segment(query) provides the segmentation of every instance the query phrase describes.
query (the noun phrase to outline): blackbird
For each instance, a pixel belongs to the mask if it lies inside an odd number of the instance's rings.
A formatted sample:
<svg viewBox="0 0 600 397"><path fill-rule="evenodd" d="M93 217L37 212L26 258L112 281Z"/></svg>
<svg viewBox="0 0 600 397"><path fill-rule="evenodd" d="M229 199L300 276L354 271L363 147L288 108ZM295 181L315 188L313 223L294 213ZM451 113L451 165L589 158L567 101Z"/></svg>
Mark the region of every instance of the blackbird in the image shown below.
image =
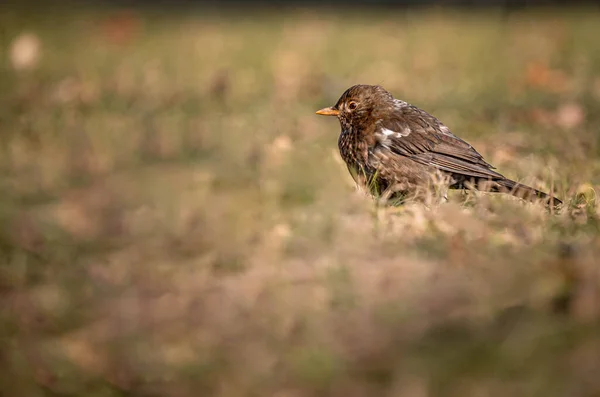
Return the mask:
<svg viewBox="0 0 600 397"><path fill-rule="evenodd" d="M398 200L427 191L431 187L436 175L444 177L446 187L453 189L473 189L507 193L532 201L540 199L552 205L562 204L560 200L533 188L513 181L496 172L470 144L453 134L450 129L433 116L415 106L395 98L381 86L365 85L356 85L346 90L334 106L318 110L316 114L337 117L342 127L338 142L340 153L355 181L368 188L372 194Z"/></svg>

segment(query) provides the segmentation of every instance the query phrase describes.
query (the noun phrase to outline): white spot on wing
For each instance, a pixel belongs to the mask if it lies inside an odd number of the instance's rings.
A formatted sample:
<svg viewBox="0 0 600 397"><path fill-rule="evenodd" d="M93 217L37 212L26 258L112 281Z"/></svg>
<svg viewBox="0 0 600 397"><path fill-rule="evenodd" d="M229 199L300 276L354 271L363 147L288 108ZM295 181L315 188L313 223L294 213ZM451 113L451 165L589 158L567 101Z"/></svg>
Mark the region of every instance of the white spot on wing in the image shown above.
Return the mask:
<svg viewBox="0 0 600 397"><path fill-rule="evenodd" d="M394 107L397 109L401 109L409 105L408 104L408 103L404 101L398 99L394 99Z"/></svg>
<svg viewBox="0 0 600 397"><path fill-rule="evenodd" d="M381 128L380 132L387 137L387 136L391 136L399 138L410 135L410 128L406 127L399 131L395 131L385 128Z"/></svg>
<svg viewBox="0 0 600 397"><path fill-rule="evenodd" d="M395 138L398 139L409 135L411 131L408 127L404 128L400 132L381 127L375 135L378 142L383 146L387 147L391 144L391 140Z"/></svg>
<svg viewBox="0 0 600 397"><path fill-rule="evenodd" d="M440 125L439 129L442 134L448 135L452 135L449 128L448 127L444 125Z"/></svg>

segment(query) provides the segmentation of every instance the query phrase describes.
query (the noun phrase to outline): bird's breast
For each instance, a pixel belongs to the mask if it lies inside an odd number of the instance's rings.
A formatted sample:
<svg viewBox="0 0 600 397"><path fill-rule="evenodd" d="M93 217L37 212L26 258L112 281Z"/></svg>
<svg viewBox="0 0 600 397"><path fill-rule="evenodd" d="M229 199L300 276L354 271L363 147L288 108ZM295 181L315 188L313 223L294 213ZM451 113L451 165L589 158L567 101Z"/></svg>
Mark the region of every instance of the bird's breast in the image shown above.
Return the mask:
<svg viewBox="0 0 600 397"><path fill-rule="evenodd" d="M338 141L338 145L342 159L349 165L354 165L359 162L359 156L357 156L358 144L358 140L356 134L350 129L343 129L339 137Z"/></svg>
<svg viewBox="0 0 600 397"><path fill-rule="evenodd" d="M377 174L378 163L373 161L372 148L368 140L362 135L350 129L345 129L340 135L338 142L340 153L347 166L349 171L356 183L369 189L373 189L373 177Z"/></svg>

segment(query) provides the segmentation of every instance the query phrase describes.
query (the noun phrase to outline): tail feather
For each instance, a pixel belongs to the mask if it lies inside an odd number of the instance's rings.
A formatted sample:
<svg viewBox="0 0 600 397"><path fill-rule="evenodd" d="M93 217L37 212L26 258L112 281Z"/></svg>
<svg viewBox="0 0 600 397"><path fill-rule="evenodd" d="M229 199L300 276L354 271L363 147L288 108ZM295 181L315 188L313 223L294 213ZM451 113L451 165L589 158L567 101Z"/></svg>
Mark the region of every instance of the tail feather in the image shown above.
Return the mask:
<svg viewBox="0 0 600 397"><path fill-rule="evenodd" d="M562 205L562 201L555 197L531 187L505 178L503 179L492 181L496 185L492 187L492 191L504 192L530 201L536 201L541 200L553 206Z"/></svg>
<svg viewBox="0 0 600 397"><path fill-rule="evenodd" d="M534 202L537 201L542 201L549 205L554 207L563 204L561 200L553 196L526 185L516 182L506 178L491 180L487 179L471 180L470 188L474 188L478 190L493 192L507 193L520 198ZM465 184L464 187L469 187L469 184Z"/></svg>

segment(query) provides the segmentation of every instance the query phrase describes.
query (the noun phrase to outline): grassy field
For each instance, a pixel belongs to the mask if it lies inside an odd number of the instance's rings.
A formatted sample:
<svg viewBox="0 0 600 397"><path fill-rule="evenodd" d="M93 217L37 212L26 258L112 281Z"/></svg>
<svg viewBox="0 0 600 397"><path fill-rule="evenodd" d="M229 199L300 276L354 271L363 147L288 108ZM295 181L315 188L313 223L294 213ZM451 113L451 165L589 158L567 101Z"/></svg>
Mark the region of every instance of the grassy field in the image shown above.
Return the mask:
<svg viewBox="0 0 600 397"><path fill-rule="evenodd" d="M5 396L386 396L598 396L600 392L600 208L596 196L600 182L600 13L592 9L462 13L440 10L377 12L300 10L243 14L194 10L183 12L51 9L33 11L0 7L0 338L0 395ZM507 196L456 192L445 205L409 203L399 208L383 208L356 190L337 152L338 122L314 115L315 110L334 103L346 87L358 83L382 84L396 96L432 112L507 176L557 194L566 204L558 213Z"/></svg>

